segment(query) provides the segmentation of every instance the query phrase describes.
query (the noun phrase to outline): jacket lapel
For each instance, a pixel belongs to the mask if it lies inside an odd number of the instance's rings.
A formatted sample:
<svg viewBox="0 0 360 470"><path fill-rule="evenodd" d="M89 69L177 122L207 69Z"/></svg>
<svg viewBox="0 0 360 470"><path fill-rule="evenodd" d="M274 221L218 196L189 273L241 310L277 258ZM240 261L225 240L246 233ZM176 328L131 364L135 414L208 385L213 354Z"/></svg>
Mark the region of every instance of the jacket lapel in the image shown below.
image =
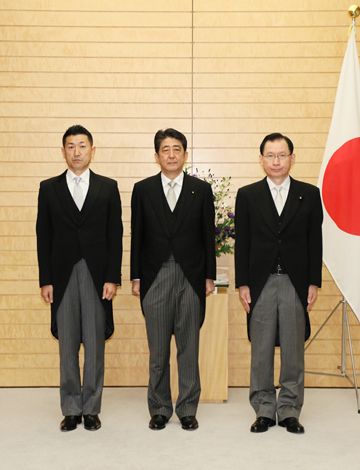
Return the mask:
<svg viewBox="0 0 360 470"><path fill-rule="evenodd" d="M90 170L90 174L89 187L82 209L79 213L80 217L80 223L84 223L83 222L91 210L96 200L100 190L101 186L101 181L99 177L94 173Z"/></svg>
<svg viewBox="0 0 360 470"><path fill-rule="evenodd" d="M55 182L54 188L57 195L60 201L61 206L65 209L66 213L72 218L75 223L77 223L77 219L78 217L79 211L72 197L68 187L66 179L66 175L67 171L66 171L60 175Z"/></svg>
<svg viewBox="0 0 360 470"><path fill-rule="evenodd" d="M170 234L168 225L164 211L164 200L166 201L162 184L161 177L161 173L158 173L149 183L150 187L147 195L153 207L154 211L158 218L164 230L168 235Z"/></svg>
<svg viewBox="0 0 360 470"><path fill-rule="evenodd" d="M175 232L177 231L181 223L183 223L191 212L190 210L194 196L196 196L195 190L192 186L191 182L191 178L185 172L184 176L182 188L180 195L175 208L176 220L174 231Z"/></svg>
<svg viewBox="0 0 360 470"><path fill-rule="evenodd" d="M265 222L268 225L272 232L276 234L278 229L277 224L277 214L275 205L270 191L269 186L265 177L264 179L259 182L260 188L257 193L255 202L260 211Z"/></svg>
<svg viewBox="0 0 360 470"><path fill-rule="evenodd" d="M291 182L288 195L284 209L284 214L282 226L283 231L291 221L301 206L303 200L303 196L301 192L300 188L296 181L290 177Z"/></svg>

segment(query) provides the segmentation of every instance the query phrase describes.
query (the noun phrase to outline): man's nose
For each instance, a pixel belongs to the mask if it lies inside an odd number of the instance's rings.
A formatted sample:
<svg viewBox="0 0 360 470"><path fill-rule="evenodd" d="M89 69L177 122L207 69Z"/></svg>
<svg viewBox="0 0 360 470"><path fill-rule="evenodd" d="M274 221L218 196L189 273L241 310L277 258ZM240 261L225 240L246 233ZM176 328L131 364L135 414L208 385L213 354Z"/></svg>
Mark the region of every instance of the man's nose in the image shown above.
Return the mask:
<svg viewBox="0 0 360 470"><path fill-rule="evenodd" d="M74 149L74 155L76 156L80 155L80 146L75 146Z"/></svg>

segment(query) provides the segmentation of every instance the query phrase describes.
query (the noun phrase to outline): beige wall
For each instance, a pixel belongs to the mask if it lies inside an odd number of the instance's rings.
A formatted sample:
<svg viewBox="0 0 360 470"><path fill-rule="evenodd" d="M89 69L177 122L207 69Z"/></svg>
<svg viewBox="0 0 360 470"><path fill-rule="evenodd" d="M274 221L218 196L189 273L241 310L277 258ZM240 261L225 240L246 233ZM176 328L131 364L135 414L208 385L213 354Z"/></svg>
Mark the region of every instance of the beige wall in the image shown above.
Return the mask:
<svg viewBox="0 0 360 470"><path fill-rule="evenodd" d="M257 162L257 144L266 133L276 130L289 134L294 140L298 162L293 173L295 177L316 183L330 120L337 81L346 42L349 19L346 13L349 0L193 0L101 0L80 0L75 3L69 0L2 0L0 6L0 269L0 385L52 385L58 383L57 342L50 337L48 308L40 302L37 279L34 226L39 181L65 169L60 152L61 135L69 125L80 122L93 132L97 148L93 170L118 179L123 202L125 231L124 282L115 302L116 334L107 344L106 383L113 385L143 385L147 379L147 350L144 327L137 300L130 295L129 272L129 202L134 182L158 171L153 161L152 137L157 129L171 125L187 133L192 149L191 156L194 167L213 171L217 176L232 175L232 205L236 188L263 176ZM232 285L230 291L229 385L248 384L249 346L246 339L245 320ZM307 353L307 367L324 371L335 370L340 358L340 315L337 315ZM324 288L311 318L315 330L341 296L326 270ZM307 375L307 385L347 385L344 380ZM360 330L352 317L356 353L360 353ZM225 259L220 262L232 266L232 259Z"/></svg>

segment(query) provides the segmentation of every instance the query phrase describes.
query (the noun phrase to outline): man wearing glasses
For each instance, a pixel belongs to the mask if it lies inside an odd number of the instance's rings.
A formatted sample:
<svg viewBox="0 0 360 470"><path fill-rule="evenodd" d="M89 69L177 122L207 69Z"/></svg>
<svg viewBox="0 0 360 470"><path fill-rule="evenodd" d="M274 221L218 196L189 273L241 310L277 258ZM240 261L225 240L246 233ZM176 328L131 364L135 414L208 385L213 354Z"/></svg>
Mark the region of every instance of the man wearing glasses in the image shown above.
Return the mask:
<svg viewBox="0 0 360 470"><path fill-rule="evenodd" d="M256 413L256 419L250 429L252 433L264 432L276 424L276 416L280 426L285 427L291 433L304 434L304 428L298 420L303 403L304 389L304 343L310 334L309 312L317 299L317 291L321 284L322 252L322 235L321 228L323 216L320 195L317 187L294 179L288 175L295 161L294 146L290 139L277 132L265 137L260 146L260 164L267 176L262 180L239 189L236 198L235 224L236 228L235 259L236 286L239 290L240 300L247 314L248 334L251 344L250 402ZM274 383L274 346L280 346L280 390L277 398Z"/></svg>

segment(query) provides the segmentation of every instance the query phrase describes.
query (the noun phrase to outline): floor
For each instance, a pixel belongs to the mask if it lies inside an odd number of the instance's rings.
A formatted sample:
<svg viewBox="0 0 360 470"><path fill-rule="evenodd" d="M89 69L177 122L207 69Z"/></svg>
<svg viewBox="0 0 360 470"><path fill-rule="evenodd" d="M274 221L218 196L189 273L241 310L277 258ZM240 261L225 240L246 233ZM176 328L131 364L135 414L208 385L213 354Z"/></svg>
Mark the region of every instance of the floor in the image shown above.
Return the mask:
<svg viewBox="0 0 360 470"><path fill-rule="evenodd" d="M360 415L357 411L354 389L307 389L301 421L306 429L305 435L294 435L277 426L262 434L249 433L250 425L254 419L253 412L248 405L248 389L230 389L228 402L221 404L201 404L198 411L199 429L193 433L182 430L175 415L164 431L149 431L145 388L106 388L103 395L102 428L96 432L88 432L81 426L73 432L61 433L58 427L61 417L59 410L59 393L57 389L48 388L30 389L6 389L0 389L0 415L3 423L0 429L0 470L70 470L74 469L131 470L175 470L180 469L211 470L282 469L323 470L352 470L360 468Z"/></svg>

